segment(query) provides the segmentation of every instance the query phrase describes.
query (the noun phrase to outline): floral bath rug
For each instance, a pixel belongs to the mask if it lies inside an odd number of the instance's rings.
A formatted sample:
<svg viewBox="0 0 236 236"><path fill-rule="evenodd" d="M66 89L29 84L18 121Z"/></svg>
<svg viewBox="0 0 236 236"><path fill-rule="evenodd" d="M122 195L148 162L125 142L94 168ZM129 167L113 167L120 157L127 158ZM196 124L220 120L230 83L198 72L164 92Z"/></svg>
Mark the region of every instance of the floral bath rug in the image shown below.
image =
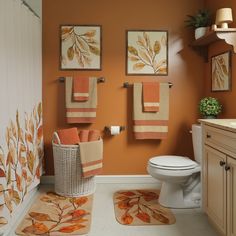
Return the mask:
<svg viewBox="0 0 236 236"><path fill-rule="evenodd" d="M90 229L93 195L73 198L60 196L53 192L46 192L48 193L41 194L32 206L24 218L21 223L17 228L16 233L18 235L32 236L37 235L50 236L73 235L79 235L88 233Z"/></svg>
<svg viewBox="0 0 236 236"><path fill-rule="evenodd" d="M176 220L173 214L170 209L161 206L158 201L160 190L125 190L123 191L119 191L114 193L113 199L116 219L120 224L129 225L165 225L174 224Z"/></svg>

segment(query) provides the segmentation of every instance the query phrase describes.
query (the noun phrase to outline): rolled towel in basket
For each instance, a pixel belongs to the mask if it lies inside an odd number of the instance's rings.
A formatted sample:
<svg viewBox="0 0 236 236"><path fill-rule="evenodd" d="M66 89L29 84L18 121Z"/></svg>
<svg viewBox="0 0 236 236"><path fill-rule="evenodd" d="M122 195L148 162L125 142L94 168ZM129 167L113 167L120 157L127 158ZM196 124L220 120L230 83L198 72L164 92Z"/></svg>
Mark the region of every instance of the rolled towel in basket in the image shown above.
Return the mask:
<svg viewBox="0 0 236 236"><path fill-rule="evenodd" d="M102 164L103 158L103 140L101 139L97 141L87 142L83 142L79 144L80 148L80 153L82 168L83 177L85 177L85 178L93 176L99 174L102 170L103 162Z"/></svg>
<svg viewBox="0 0 236 236"><path fill-rule="evenodd" d="M77 128L69 128L65 129L62 129L57 131L58 136L61 144L66 145L74 145L79 143L80 142L80 138L79 137Z"/></svg>
<svg viewBox="0 0 236 236"><path fill-rule="evenodd" d="M89 132L88 141L96 141L100 139L101 135L101 134L100 130L90 130Z"/></svg>
<svg viewBox="0 0 236 236"><path fill-rule="evenodd" d="M88 142L89 140L88 136L89 138L89 130L82 130L79 132L80 142Z"/></svg>

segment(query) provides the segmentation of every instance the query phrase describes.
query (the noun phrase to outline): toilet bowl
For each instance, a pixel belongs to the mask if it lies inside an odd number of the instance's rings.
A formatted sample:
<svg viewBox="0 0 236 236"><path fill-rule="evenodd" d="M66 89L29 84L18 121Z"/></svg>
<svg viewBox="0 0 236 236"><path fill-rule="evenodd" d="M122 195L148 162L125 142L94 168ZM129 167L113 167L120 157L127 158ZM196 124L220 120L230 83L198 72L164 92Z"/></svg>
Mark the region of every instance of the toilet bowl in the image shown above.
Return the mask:
<svg viewBox="0 0 236 236"><path fill-rule="evenodd" d="M162 184L159 199L159 203L165 207L176 208L195 208L201 206L201 180L200 176L201 170L201 160L202 156L201 143L201 125L192 125L193 148L194 146L195 162L187 157L170 155L153 157L148 161L147 170L152 177L157 179L162 182Z"/></svg>

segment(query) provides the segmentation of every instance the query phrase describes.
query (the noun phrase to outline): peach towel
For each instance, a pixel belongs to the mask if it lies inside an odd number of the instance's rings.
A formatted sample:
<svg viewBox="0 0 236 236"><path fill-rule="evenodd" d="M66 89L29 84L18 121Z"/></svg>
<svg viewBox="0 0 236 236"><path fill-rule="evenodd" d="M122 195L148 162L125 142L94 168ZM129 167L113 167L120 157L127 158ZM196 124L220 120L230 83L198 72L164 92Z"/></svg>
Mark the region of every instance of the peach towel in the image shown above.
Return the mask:
<svg viewBox="0 0 236 236"><path fill-rule="evenodd" d="M58 136L60 140L61 144L68 145L74 145L79 143L80 142L80 138L79 137L77 128L69 128L67 129L62 129L57 131Z"/></svg>
<svg viewBox="0 0 236 236"><path fill-rule="evenodd" d="M93 77L89 77L89 97L87 101L82 101L84 102L78 101L74 101L73 96L73 81L72 77L66 77L65 91L66 105L66 113L67 123L94 123L96 119L97 98L97 78Z"/></svg>
<svg viewBox="0 0 236 236"><path fill-rule="evenodd" d="M93 176L98 174L101 172L103 164L103 143L102 139L101 139L97 141L87 142L83 142L79 144L80 148L80 153L82 168L82 174L85 178Z"/></svg>
<svg viewBox="0 0 236 236"><path fill-rule="evenodd" d="M96 141L100 139L101 135L101 134L100 130L90 130L89 132L88 141Z"/></svg>
<svg viewBox="0 0 236 236"><path fill-rule="evenodd" d="M89 98L89 78L83 77L78 77L73 79L73 97L74 101L87 101Z"/></svg>
<svg viewBox="0 0 236 236"><path fill-rule="evenodd" d="M167 138L168 130L169 108L169 83L160 83L160 107L159 112L144 112L142 108L142 83L134 83L133 88L133 115L134 125L133 129L135 138L138 139L163 139Z"/></svg>
<svg viewBox="0 0 236 236"><path fill-rule="evenodd" d="M143 99L143 108L144 112L157 112L159 111L160 95L160 83L158 82L142 82L142 86L143 90L142 89Z"/></svg>
<svg viewBox="0 0 236 236"><path fill-rule="evenodd" d="M79 133L80 142L88 142L89 140L89 130L81 130Z"/></svg>

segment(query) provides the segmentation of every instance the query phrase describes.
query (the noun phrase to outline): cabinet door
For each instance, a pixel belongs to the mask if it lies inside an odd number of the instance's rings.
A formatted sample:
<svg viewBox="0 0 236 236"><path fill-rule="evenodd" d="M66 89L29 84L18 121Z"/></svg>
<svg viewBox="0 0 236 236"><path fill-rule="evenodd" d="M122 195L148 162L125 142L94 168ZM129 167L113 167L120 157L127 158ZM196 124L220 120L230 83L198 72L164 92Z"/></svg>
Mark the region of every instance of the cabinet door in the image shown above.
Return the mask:
<svg viewBox="0 0 236 236"><path fill-rule="evenodd" d="M228 230L227 228L228 236L236 236L236 160L232 158L228 157L227 158L227 166L231 167L230 168L227 172L227 204L228 204L227 208Z"/></svg>
<svg viewBox="0 0 236 236"><path fill-rule="evenodd" d="M224 168L226 161L226 155L212 148L205 145L204 167L203 173L204 199L204 206L208 216L222 234L226 236L226 172Z"/></svg>

